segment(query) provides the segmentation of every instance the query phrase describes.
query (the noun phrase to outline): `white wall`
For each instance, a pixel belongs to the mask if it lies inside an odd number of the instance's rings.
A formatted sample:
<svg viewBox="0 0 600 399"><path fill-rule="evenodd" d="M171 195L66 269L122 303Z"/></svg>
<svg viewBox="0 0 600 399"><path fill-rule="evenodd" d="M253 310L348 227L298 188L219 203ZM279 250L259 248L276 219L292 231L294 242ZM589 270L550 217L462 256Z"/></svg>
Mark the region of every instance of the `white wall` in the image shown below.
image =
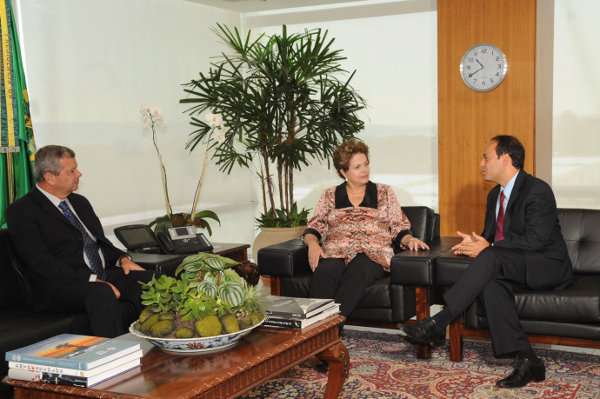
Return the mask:
<svg viewBox="0 0 600 399"><path fill-rule="evenodd" d="M424 205L438 209L437 180L437 63L436 22L435 1L363 2L331 8L292 10L286 13L267 12L242 15L244 26L255 32L281 33L281 24L287 24L290 32L320 27L328 30L330 37L335 38L335 47L343 50L348 59L345 64L348 70L358 70L352 84L367 101L367 109L364 113L365 130L359 135L371 148L372 181L393 185L402 205ZM311 166L296 175L295 194L301 205L313 208L324 188L341 182L334 171L327 169L326 164Z"/></svg>
<svg viewBox="0 0 600 399"><path fill-rule="evenodd" d="M16 0L37 144L61 143L76 149L83 174L80 191L91 199L106 224L148 218L161 212L162 198L158 167L148 131L143 131L138 109L144 104L160 106L167 124L159 135L170 178L171 196L176 207L190 204L202 157L200 152L189 154L184 148L190 128L179 101L184 95L180 85L208 68L209 59L224 49L210 30L217 22L240 25L240 14L183 0ZM368 101L365 130L360 136L371 146L373 180L393 185L403 205L422 204L437 208L437 122L436 17L434 0L356 2L337 6L243 14L241 24L256 31L277 32L283 22L292 30L316 27L326 28L348 58L348 69L357 69L354 85ZM598 130L600 119L600 80L595 72L600 69L600 58L594 48L594 38L600 36L600 27L593 18L600 13L600 5L595 0L556 0L554 36L553 185L560 206L600 208L600 137ZM255 233L252 221L258 186L250 171L237 170L230 176L219 173L213 165L208 173L200 207L218 206L231 215L217 232L218 241L249 241ZM296 192L302 206L312 207L323 189L340 181L325 165L314 165L297 175Z"/></svg>
<svg viewBox="0 0 600 399"><path fill-rule="evenodd" d="M128 215L149 217L164 213L159 170L149 131L143 131L139 110L142 105L154 105L162 110L166 125L159 133L160 146L166 162L173 205L186 207L191 203L203 155L201 151L190 154L184 147L191 128L179 100L185 95L180 85L208 69L209 57L217 55L224 49L210 29L218 22L237 26L240 21L238 13L180 0L17 0L34 127L38 147L48 144L63 144L75 149L83 176L79 191L89 198L104 221L128 221ZM201 208L211 204L247 204L255 199L254 186L248 171L237 171L230 176L222 175L214 166L209 170L202 194Z"/></svg>
<svg viewBox="0 0 600 399"><path fill-rule="evenodd" d="M600 13L600 3L596 0L555 0L554 67L553 144L553 187L560 207L573 208L578 207L585 208L600 209L600 78L598 74L600 70L600 55L597 50L597 39L600 35L600 26L597 20Z"/></svg>

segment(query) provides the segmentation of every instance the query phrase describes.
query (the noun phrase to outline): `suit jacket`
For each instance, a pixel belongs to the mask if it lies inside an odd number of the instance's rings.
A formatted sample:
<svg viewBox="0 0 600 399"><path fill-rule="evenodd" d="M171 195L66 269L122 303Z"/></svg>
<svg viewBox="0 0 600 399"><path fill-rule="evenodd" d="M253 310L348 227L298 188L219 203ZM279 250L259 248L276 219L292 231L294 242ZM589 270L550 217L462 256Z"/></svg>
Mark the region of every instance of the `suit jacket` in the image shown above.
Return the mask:
<svg viewBox="0 0 600 399"><path fill-rule="evenodd" d="M572 274L572 267L565 242L561 232L554 194L547 183L523 171L519 171L505 211L504 232L504 240L495 242L493 246L498 247L522 250L526 258L526 280L529 287L535 289L551 288L570 281ZM496 206L501 186L497 184L488 195L484 229L482 236L493 243L496 227Z"/></svg>
<svg viewBox="0 0 600 399"><path fill-rule="evenodd" d="M44 293L50 290L59 289L67 284L88 282L91 272L83 259L83 239L80 231L72 225L41 191L34 187L31 192L13 203L7 210L7 220L10 237L19 258L27 271L33 286ZM106 269L111 268L124 253L115 247L105 236L100 221L88 200L79 194L73 193L67 197L80 219L95 237L104 256Z"/></svg>

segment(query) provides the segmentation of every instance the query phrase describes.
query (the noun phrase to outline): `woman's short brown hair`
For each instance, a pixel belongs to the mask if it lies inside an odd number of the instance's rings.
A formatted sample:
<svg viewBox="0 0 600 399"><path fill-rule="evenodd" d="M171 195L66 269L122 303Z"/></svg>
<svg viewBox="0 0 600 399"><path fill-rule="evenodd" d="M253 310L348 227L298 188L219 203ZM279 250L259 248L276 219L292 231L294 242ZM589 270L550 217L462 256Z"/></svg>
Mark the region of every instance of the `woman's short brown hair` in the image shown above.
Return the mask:
<svg viewBox="0 0 600 399"><path fill-rule="evenodd" d="M349 168L349 162L353 155L360 153L364 154L368 160L369 154L369 148L365 143L358 139L349 139L338 146L333 155L333 162L337 172L340 177L344 178L340 170L347 171Z"/></svg>

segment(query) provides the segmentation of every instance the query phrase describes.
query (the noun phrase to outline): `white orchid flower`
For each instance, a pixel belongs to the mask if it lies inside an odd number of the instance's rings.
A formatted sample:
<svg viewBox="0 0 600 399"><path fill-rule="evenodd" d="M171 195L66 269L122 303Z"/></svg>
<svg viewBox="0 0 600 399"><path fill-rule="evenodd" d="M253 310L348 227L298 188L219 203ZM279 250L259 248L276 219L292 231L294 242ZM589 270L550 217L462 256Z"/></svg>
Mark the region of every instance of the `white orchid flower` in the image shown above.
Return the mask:
<svg viewBox="0 0 600 399"><path fill-rule="evenodd" d="M209 125L214 128L223 126L223 120L221 115L210 112L206 115L206 120Z"/></svg>
<svg viewBox="0 0 600 399"><path fill-rule="evenodd" d="M149 128L153 126L153 125L157 125L161 123L163 119L160 110L155 106L142 106L140 109L140 114L141 114L144 125L145 128Z"/></svg>
<svg viewBox="0 0 600 399"><path fill-rule="evenodd" d="M160 166L161 180L162 182L166 213L171 219L173 212L168 191L168 185L165 165L157 141L157 131L159 128L162 121L162 117L158 108L154 106L142 106L140 109L140 113L142 117L143 124L145 129L151 129L153 142Z"/></svg>
<svg viewBox="0 0 600 399"><path fill-rule="evenodd" d="M224 142L226 137L225 134L225 129L224 129L220 126L215 129L213 134L212 136L215 141L219 144L220 144Z"/></svg>

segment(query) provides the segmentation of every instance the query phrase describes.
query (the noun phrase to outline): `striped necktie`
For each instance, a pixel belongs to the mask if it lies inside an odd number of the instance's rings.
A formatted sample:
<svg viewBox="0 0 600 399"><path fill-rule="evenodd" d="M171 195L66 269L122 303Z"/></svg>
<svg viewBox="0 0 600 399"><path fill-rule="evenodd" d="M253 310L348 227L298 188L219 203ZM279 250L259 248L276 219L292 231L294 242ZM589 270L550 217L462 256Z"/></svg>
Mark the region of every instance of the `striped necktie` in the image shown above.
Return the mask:
<svg viewBox="0 0 600 399"><path fill-rule="evenodd" d="M82 235L84 245L83 250L89 263L89 266L93 273L97 275L99 279L104 279L104 270L102 266L102 262L100 258L98 245L87 232L85 228L76 216L74 215L66 201L61 201L58 206L67 220L76 228L79 230Z"/></svg>

